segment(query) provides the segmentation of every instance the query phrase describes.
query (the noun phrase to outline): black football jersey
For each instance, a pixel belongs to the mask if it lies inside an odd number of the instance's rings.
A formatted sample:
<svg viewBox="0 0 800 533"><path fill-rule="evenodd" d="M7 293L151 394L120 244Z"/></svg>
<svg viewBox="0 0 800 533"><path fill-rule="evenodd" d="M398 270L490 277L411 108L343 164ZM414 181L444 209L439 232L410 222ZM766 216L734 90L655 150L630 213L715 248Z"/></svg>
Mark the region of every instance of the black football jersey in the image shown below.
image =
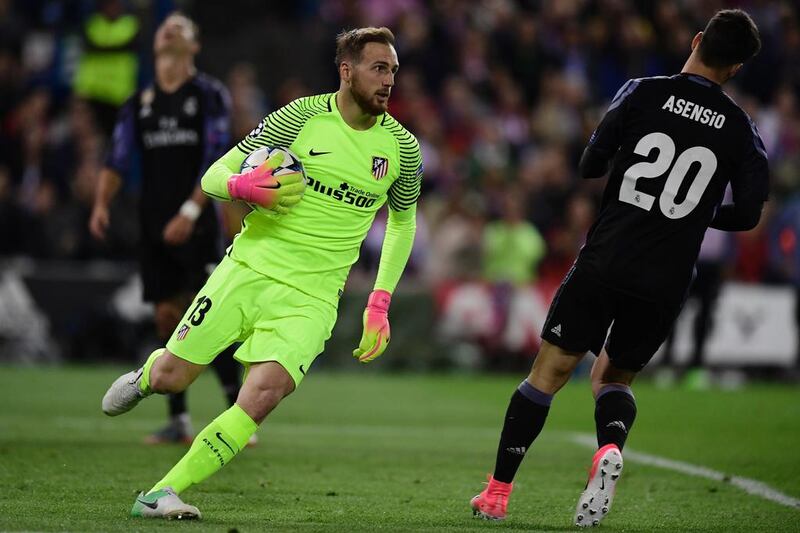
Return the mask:
<svg viewBox="0 0 800 533"><path fill-rule="evenodd" d="M120 111L106 165L124 176L130 170L132 154L138 152L141 165L141 198L140 203L142 236L146 241L161 242L164 227L178 212L182 204L190 197L200 178L210 165L223 154L230 144L229 109L229 95L220 81L203 74L197 74L172 93L165 93L155 84L135 93ZM208 203L195 224L195 234L213 237L217 235L217 220L212 203Z"/></svg>
<svg viewBox="0 0 800 533"><path fill-rule="evenodd" d="M679 303L685 297L704 234L723 198L727 185L731 185L734 202L745 198L764 202L768 194L768 165L764 145L752 120L716 83L698 75L680 74L669 77L656 77L630 80L620 89L590 140L587 149L611 162L609 177L598 216L579 255L577 267L593 274L601 283L644 299Z"/></svg>

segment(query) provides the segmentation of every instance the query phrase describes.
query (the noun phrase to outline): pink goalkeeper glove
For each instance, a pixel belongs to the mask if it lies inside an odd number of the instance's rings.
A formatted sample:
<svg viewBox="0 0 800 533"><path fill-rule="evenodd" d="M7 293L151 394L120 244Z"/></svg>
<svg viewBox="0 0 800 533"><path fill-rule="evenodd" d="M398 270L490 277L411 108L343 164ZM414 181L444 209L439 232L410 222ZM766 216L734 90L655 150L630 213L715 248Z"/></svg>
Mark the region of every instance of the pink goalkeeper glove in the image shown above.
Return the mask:
<svg viewBox="0 0 800 533"><path fill-rule="evenodd" d="M363 334L358 348L353 351L353 356L363 363L367 363L378 357L385 351L390 339L390 327L388 319L388 311L391 300L391 294L384 290L375 290L370 294L367 305L363 315Z"/></svg>
<svg viewBox="0 0 800 533"><path fill-rule="evenodd" d="M278 152L250 172L232 175L228 180L227 185L228 191L232 199L239 200L258 205L266 209L282 214L288 213L290 209L302 199L306 185L306 181L302 172L289 172L277 175L272 174L283 160L283 153Z"/></svg>

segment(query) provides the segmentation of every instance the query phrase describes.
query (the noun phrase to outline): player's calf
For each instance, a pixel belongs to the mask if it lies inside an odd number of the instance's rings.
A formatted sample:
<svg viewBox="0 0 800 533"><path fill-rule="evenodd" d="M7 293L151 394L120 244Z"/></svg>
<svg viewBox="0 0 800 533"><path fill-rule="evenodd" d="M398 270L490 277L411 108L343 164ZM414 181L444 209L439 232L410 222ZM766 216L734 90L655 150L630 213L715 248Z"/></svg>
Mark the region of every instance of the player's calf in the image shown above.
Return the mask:
<svg viewBox="0 0 800 533"><path fill-rule="evenodd" d="M154 321L158 338L165 342L169 339L172 333L179 324L183 314L183 306L179 307L176 302L168 301L157 302L155 309Z"/></svg>
<svg viewBox="0 0 800 533"><path fill-rule="evenodd" d="M184 390L203 370L204 366L190 363L175 356L165 349L154 350L148 358L143 367L137 370L124 374L115 380L105 394L102 401L102 409L106 415L115 416L122 414L132 409L144 398L155 392L159 393L176 392Z"/></svg>
<svg viewBox="0 0 800 533"><path fill-rule="evenodd" d="M237 399L237 404L259 425L271 411L279 404L282 399L293 391L295 387L294 381L290 374L280 364L273 361L269 361L261 363L252 364Z"/></svg>
<svg viewBox="0 0 800 533"><path fill-rule="evenodd" d="M192 363L175 355L165 349L161 355L156 356L145 378L150 391L162 394L182 392L200 375L206 366Z"/></svg>

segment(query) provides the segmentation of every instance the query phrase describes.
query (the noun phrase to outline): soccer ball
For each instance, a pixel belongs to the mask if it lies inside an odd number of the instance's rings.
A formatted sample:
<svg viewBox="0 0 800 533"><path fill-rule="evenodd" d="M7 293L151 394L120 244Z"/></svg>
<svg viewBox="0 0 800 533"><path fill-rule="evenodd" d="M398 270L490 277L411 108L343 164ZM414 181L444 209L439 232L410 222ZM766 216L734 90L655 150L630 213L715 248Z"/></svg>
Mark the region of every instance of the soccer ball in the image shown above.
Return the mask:
<svg viewBox="0 0 800 533"><path fill-rule="evenodd" d="M251 171L259 166L277 152L281 152L284 154L283 161L273 173L274 176L299 172L302 173L304 180L307 180L302 163L296 155L289 148L264 146L254 151L247 156L240 167L240 173L246 173ZM260 212L277 216L278 213L255 204L247 204L253 209Z"/></svg>
<svg viewBox="0 0 800 533"><path fill-rule="evenodd" d="M246 173L260 165L277 152L283 152L284 158L279 168L274 175L296 172L300 172L304 174L304 168L298 157L289 149L281 147L274 147L264 146L249 154L242 164L240 169L240 173Z"/></svg>

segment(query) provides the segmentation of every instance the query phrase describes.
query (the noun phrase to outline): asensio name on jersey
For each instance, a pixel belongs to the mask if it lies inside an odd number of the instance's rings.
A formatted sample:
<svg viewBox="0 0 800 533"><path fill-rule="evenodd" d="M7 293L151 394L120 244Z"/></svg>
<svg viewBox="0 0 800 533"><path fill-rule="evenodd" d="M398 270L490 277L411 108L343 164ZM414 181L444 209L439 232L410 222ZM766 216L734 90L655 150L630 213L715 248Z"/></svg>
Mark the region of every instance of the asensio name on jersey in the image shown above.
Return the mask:
<svg viewBox="0 0 800 533"><path fill-rule="evenodd" d="M345 123L337 107L335 92L298 99L268 115L252 132L224 157L226 166L236 172L246 156L264 145L288 147L300 158L309 177L304 199L286 215L270 216L254 211L245 218L242 231L227 252L234 259L244 263L254 270L331 303L336 307L351 266L358 258L359 250L378 210L387 202L391 210L404 211L413 206L419 197L422 177L422 162L417 139L387 113L379 116L374 126L362 131L353 129Z"/></svg>

